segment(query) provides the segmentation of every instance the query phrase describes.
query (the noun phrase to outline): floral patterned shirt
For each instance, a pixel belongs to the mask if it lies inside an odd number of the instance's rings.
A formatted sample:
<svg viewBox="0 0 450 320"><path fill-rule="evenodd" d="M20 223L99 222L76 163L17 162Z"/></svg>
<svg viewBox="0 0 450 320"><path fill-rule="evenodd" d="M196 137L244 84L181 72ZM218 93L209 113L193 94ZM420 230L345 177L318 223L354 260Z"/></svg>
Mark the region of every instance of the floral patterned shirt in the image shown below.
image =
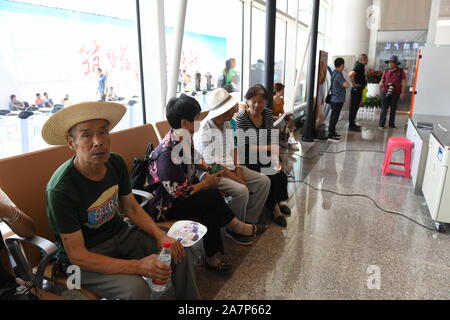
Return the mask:
<svg viewBox="0 0 450 320"><path fill-rule="evenodd" d="M171 150L160 154L157 160L151 162L149 166L149 171L154 181L158 184L153 191L154 199L146 205L146 211L151 214L152 218L156 221L165 221L169 218L166 215L168 210L172 207L177 198L186 196L190 191L191 187L195 182L195 175L196 169L194 165L185 163L177 164L173 162ZM176 130L172 129L163 139L159 145L153 152L159 152L164 148L168 148L172 149L181 142L177 139ZM191 142L191 149L197 160L200 155L194 149Z"/></svg>

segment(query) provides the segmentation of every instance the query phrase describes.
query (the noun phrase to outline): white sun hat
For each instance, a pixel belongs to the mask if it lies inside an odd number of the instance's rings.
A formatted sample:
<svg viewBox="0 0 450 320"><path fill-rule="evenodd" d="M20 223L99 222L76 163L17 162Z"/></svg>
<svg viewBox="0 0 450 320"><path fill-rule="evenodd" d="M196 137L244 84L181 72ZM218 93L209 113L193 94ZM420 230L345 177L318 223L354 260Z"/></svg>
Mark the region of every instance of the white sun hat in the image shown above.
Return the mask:
<svg viewBox="0 0 450 320"><path fill-rule="evenodd" d="M209 107L209 112L205 119L206 120L210 120L228 111L236 105L238 100L234 97L223 88L219 88L214 90L209 94L207 98L207 102Z"/></svg>

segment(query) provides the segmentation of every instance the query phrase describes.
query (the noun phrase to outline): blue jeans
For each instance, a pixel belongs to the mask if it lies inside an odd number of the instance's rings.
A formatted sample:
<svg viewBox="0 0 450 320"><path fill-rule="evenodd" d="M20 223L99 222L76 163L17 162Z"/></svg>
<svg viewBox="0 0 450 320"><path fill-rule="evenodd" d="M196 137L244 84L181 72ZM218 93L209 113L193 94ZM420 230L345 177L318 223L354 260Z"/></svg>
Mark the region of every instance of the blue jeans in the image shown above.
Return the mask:
<svg viewBox="0 0 450 320"><path fill-rule="evenodd" d="M396 112L400 95L401 94L392 94L391 98L386 98L386 93L382 92L381 95L381 113L380 117L379 124L380 127L384 127L386 121L388 108L390 107L390 111L389 124L390 127L395 127L395 120Z"/></svg>

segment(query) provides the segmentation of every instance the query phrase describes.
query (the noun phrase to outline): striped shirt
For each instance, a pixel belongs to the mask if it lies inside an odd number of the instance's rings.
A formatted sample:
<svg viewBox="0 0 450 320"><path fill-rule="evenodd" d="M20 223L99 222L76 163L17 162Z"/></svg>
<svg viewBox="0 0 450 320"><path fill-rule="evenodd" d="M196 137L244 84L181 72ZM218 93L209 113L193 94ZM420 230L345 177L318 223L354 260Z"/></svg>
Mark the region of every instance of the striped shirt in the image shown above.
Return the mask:
<svg viewBox="0 0 450 320"><path fill-rule="evenodd" d="M331 77L331 102L345 102L346 89L342 86L344 82L346 82L342 72L335 70L334 70Z"/></svg>
<svg viewBox="0 0 450 320"><path fill-rule="evenodd" d="M249 145L255 146L254 145L260 146L272 144L271 140L272 138L272 134L271 129L273 129L273 111L265 108L263 112L263 122L261 126L257 127L249 117L247 112L244 111L239 114L236 119L236 132L238 148L239 158L239 163L251 164L249 160ZM245 147L245 160L241 158L244 157L243 156L241 151ZM257 156L259 160L259 153Z"/></svg>

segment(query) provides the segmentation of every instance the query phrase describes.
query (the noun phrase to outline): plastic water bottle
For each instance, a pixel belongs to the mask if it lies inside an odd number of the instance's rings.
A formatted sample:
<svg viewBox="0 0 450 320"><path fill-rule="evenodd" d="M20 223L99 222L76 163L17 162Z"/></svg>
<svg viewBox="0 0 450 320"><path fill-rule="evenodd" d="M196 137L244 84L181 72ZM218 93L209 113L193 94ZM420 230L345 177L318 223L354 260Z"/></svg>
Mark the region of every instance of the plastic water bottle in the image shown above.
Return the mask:
<svg viewBox="0 0 450 320"><path fill-rule="evenodd" d="M163 242L163 247L158 256L157 260L162 262L170 266L171 262L171 255L170 248L171 244L168 240ZM151 289L155 292L160 293L165 291L168 287L168 283L164 284L159 282L155 280L152 280L151 285Z"/></svg>

